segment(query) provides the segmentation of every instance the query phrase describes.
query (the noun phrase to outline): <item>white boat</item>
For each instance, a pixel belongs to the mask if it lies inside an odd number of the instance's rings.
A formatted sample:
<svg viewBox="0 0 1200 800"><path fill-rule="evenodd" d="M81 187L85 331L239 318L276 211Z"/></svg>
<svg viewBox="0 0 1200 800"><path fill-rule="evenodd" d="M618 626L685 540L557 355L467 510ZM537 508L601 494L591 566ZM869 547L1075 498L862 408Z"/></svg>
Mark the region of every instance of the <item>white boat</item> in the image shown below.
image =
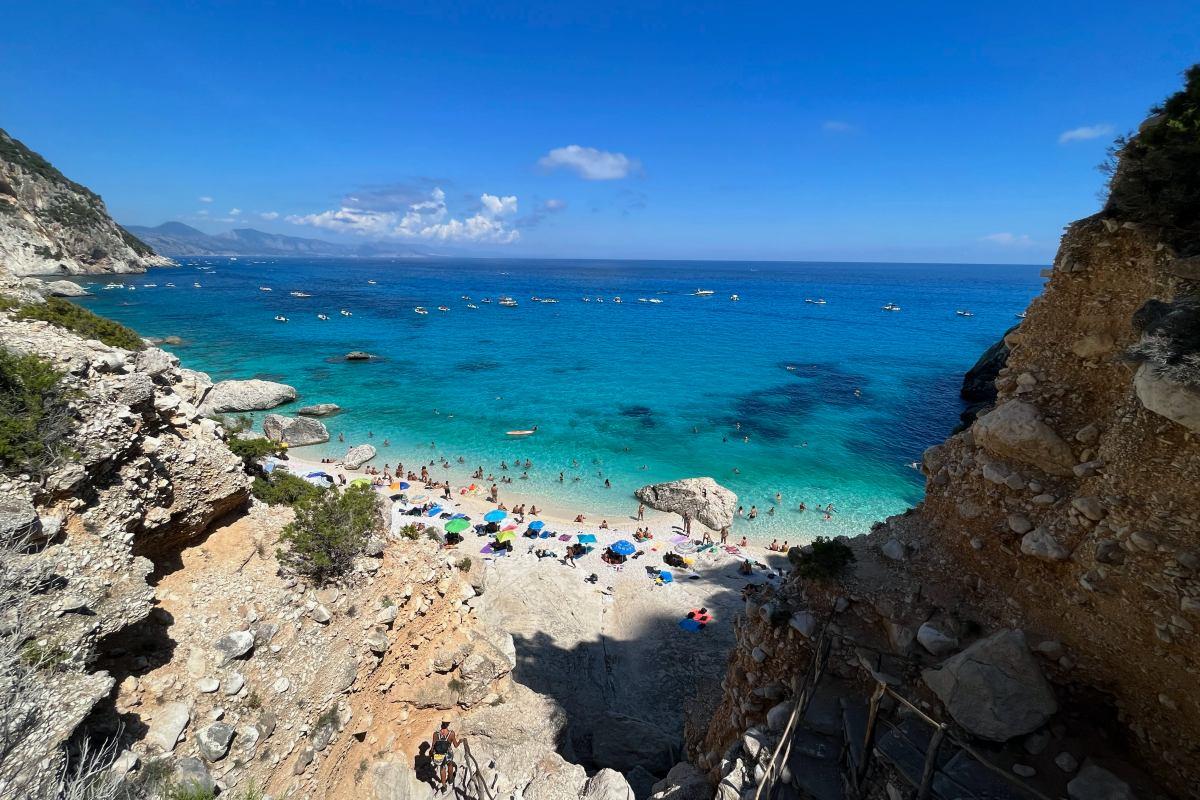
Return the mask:
<svg viewBox="0 0 1200 800"><path fill-rule="evenodd" d="M172 288L175 288L175 284L173 283L168 283L167 282L166 287Z"/></svg>
<svg viewBox="0 0 1200 800"><path fill-rule="evenodd" d="M1016 318L1021 319L1025 319L1026 317L1026 312L1023 311L1016 314Z"/></svg>
<svg viewBox="0 0 1200 800"><path fill-rule="evenodd" d="M201 288L201 284L198 282L194 282L193 285L194 288Z"/></svg>
<svg viewBox="0 0 1200 800"><path fill-rule="evenodd" d="M489 304L493 301L489 298L485 297L486 298L482 298L480 302L487 304Z"/></svg>
<svg viewBox="0 0 1200 800"><path fill-rule="evenodd" d="M956 315L963 317L973 317L974 315L972 311L966 310L956 310Z"/></svg>
<svg viewBox="0 0 1200 800"><path fill-rule="evenodd" d="M740 301L740 297L739 295L735 293L730 296L730 300L733 301Z"/></svg>
<svg viewBox="0 0 1200 800"><path fill-rule="evenodd" d="M285 316L281 315L277 315L274 317L275 321L282 322L287 322L288 318Z"/></svg>
<svg viewBox="0 0 1200 800"><path fill-rule="evenodd" d="M467 303L467 308L471 309L478 310L478 306L472 303Z"/></svg>
<svg viewBox="0 0 1200 800"><path fill-rule="evenodd" d="M467 295L463 295L462 294L461 299L465 301L469 301L473 298Z"/></svg>
<svg viewBox="0 0 1200 800"><path fill-rule="evenodd" d="M293 291L289 293L292 297L303 298L307 298L313 296L310 294L305 292L299 291Z"/></svg>
<svg viewBox="0 0 1200 800"><path fill-rule="evenodd" d="M514 436L528 436L537 432L538 428L535 426L531 429L517 430L507 431L505 435Z"/></svg>
<svg viewBox="0 0 1200 800"><path fill-rule="evenodd" d="M816 300L815 299L814 304L822 305L826 305L826 300L822 298L820 298Z"/></svg>
<svg viewBox="0 0 1200 800"><path fill-rule="evenodd" d="M542 298L538 296L531 296L530 299L531 302L541 302Z"/></svg>
<svg viewBox="0 0 1200 800"><path fill-rule="evenodd" d="M641 303L646 303L648 302L647 298L638 298L637 301Z"/></svg>
<svg viewBox="0 0 1200 800"><path fill-rule="evenodd" d="M114 289L121 288L122 284L118 283L109 283L102 287L106 290L110 290Z"/></svg>
<svg viewBox="0 0 1200 800"><path fill-rule="evenodd" d="M341 309L339 313L343 316L348 317L352 316L352 312L346 309Z"/></svg>
<svg viewBox="0 0 1200 800"><path fill-rule="evenodd" d="M663 303L663 300L659 298L652 298L647 302L654 304L659 304Z"/></svg>
<svg viewBox="0 0 1200 800"><path fill-rule="evenodd" d="M137 287L133 285L128 285L130 286L126 286L127 290L132 291L136 290Z"/></svg>
<svg viewBox="0 0 1200 800"><path fill-rule="evenodd" d="M259 290L263 292L271 292L272 288L268 286L261 286L260 285Z"/></svg>
<svg viewBox="0 0 1200 800"><path fill-rule="evenodd" d="M518 307L518 302L514 299L510 297L502 297L498 302L499 305L507 307Z"/></svg>
<svg viewBox="0 0 1200 800"><path fill-rule="evenodd" d="M421 315L426 315L429 313L428 310L423 307L414 307L414 312Z"/></svg>
<svg viewBox="0 0 1200 800"><path fill-rule="evenodd" d="M587 303L587 302L591 302L591 299L587 297L582 297L584 298L581 298L583 303L584 302Z"/></svg>
<svg viewBox="0 0 1200 800"><path fill-rule="evenodd" d="M694 297L695 296L710 296L716 293L712 290L698 289L692 293Z"/></svg>
<svg viewBox="0 0 1200 800"><path fill-rule="evenodd" d="M540 301L544 304L556 304L560 301L554 298L545 298Z"/></svg>
<svg viewBox="0 0 1200 800"><path fill-rule="evenodd" d="M439 306L438 309L441 312L446 312L450 311L450 308L446 306Z"/></svg>
<svg viewBox="0 0 1200 800"><path fill-rule="evenodd" d="M602 303L604 302L603 298L596 297L595 300L596 303Z"/></svg>
<svg viewBox="0 0 1200 800"><path fill-rule="evenodd" d="M618 304L622 303L622 300L620 296L617 296L613 298L612 302Z"/></svg>
<svg viewBox="0 0 1200 800"><path fill-rule="evenodd" d="M366 282L370 285L374 285L377 283L376 280L372 279L370 279Z"/></svg>
<svg viewBox="0 0 1200 800"><path fill-rule="evenodd" d="M897 312L901 311L901 307L893 303L890 302L881 307L881 310L892 312Z"/></svg>
<svg viewBox="0 0 1200 800"><path fill-rule="evenodd" d="M318 313L316 317L320 320L328 320L329 316L323 313Z"/></svg>
<svg viewBox="0 0 1200 800"><path fill-rule="evenodd" d="M152 283L145 283L147 284L142 284L143 288L156 288L158 284Z"/></svg>

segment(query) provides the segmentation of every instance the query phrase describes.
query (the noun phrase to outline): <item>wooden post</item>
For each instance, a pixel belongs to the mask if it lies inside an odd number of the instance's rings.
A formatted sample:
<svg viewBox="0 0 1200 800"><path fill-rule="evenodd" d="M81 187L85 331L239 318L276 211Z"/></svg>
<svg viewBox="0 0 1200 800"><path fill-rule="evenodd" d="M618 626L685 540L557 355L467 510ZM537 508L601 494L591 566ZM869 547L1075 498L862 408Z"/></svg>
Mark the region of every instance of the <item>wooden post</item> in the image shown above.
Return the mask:
<svg viewBox="0 0 1200 800"><path fill-rule="evenodd" d="M869 710L862 756L861 761L857 768L856 782L861 785L865 779L868 767L873 757L871 752L873 747L876 725L880 702L886 690L886 683L879 681L870 699Z"/></svg>
<svg viewBox="0 0 1200 800"><path fill-rule="evenodd" d="M927 800L931 792L933 776L936 770L938 752L946 731L946 725L943 723L938 725L929 743L923 772L917 796L918 800Z"/></svg>

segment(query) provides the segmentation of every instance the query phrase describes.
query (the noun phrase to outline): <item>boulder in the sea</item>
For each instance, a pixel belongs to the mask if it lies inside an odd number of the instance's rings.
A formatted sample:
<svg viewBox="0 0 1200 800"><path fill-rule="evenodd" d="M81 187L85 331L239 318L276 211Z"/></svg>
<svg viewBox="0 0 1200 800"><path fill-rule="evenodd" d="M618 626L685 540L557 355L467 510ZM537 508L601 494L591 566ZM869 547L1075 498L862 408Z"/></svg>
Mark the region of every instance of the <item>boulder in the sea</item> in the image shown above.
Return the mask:
<svg viewBox="0 0 1200 800"><path fill-rule="evenodd" d="M77 297L90 296L89 292L75 282L67 280L54 280L46 283L40 290L42 294L57 297Z"/></svg>
<svg viewBox="0 0 1200 800"><path fill-rule="evenodd" d="M268 414L263 421L262 428L265 435L273 441L283 443L295 447L322 443L330 440L329 433L325 425L316 419L305 417L288 417L276 414Z"/></svg>
<svg viewBox="0 0 1200 800"><path fill-rule="evenodd" d="M980 640L935 668L923 670L922 679L941 700L954 720L972 734L984 739L1001 742L1030 733L1043 725L1058 710L1055 694L1028 647L1023 632L1007 628Z"/></svg>
<svg viewBox="0 0 1200 800"><path fill-rule="evenodd" d="M654 509L686 515L715 530L731 525L737 504L736 494L722 486L710 477L698 477L644 486L634 491L637 499Z"/></svg>
<svg viewBox="0 0 1200 800"><path fill-rule="evenodd" d="M351 351L345 355L345 360L350 361L366 361L375 359L376 355L363 351Z"/></svg>
<svg viewBox="0 0 1200 800"><path fill-rule="evenodd" d="M296 389L288 385L271 381L253 379L251 380L227 380L216 383L206 395L200 410L203 415L270 409L295 400L297 396Z"/></svg>
<svg viewBox="0 0 1200 800"><path fill-rule="evenodd" d="M376 449L372 446L368 444L353 446L348 450L342 460L343 465L349 469L356 469L372 459L376 456Z"/></svg>
<svg viewBox="0 0 1200 800"><path fill-rule="evenodd" d="M332 415L342 411L339 405L332 403L319 403L321 404L308 405L297 409L296 413L303 416L320 417Z"/></svg>
<svg viewBox="0 0 1200 800"><path fill-rule="evenodd" d="M1179 383L1162 376L1152 364L1142 364L1134 375L1134 388L1138 398L1146 409L1181 425L1195 432L1200 432L1200 389Z"/></svg>
<svg viewBox="0 0 1200 800"><path fill-rule="evenodd" d="M1071 476L1076 462L1070 446L1047 424L1042 420L1036 407L1023 401L1009 400L975 421L971 429L975 442L994 455L1032 465L1052 475Z"/></svg>

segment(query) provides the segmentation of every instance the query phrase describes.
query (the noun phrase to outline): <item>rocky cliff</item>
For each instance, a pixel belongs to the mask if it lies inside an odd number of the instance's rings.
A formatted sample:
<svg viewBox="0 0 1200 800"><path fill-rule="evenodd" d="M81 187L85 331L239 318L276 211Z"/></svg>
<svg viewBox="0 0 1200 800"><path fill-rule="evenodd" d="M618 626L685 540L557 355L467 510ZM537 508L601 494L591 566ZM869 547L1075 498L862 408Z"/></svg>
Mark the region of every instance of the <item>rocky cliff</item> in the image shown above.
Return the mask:
<svg viewBox="0 0 1200 800"><path fill-rule="evenodd" d="M66 177L44 158L0 129L0 270L18 276L60 273L75 274L143 272L147 267L171 265L170 260L157 255L150 247L115 223L109 216L99 195Z"/></svg>
<svg viewBox="0 0 1200 800"><path fill-rule="evenodd" d="M836 756L862 741L866 699L877 684L887 685L951 728L954 744L944 745L934 785L996 789L962 743L1048 796L1089 797L1200 796L1200 694L1194 689L1200 664L1200 423L1200 266L1195 218L1162 204L1196 205L1197 195L1173 191L1197 175L1199 69L1192 69L1186 89L1157 111L1137 136L1123 141L1107 209L1068 227L1044 290L1023 319L983 360L965 387L981 405L970 425L923 455L927 496L917 508L845 543L856 560L835 578L794 578L781 591L749 596L720 704L692 724L690 758L728 800L754 788L805 684L804 676L826 646L829 653L812 705L799 722L801 759L789 761L785 779L813 797L836 797L845 776ZM909 709L885 696L882 706L890 720L875 748L866 791L895 798L913 790L932 731ZM992 374L994 392L977 377Z"/></svg>

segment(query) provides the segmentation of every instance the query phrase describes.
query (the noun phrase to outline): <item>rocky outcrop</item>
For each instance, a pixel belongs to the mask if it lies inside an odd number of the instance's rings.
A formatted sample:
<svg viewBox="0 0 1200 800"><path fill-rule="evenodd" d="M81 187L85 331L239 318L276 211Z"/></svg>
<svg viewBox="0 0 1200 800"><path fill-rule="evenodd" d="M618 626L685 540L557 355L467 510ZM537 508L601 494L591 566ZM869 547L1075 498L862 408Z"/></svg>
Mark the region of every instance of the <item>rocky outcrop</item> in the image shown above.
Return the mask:
<svg viewBox="0 0 1200 800"><path fill-rule="evenodd" d="M1144 408L1189 429L1194 432L1200 432L1200 389L1171 380L1158 372L1157 368L1149 364L1143 364L1138 369L1134 377L1134 387L1137 396Z"/></svg>
<svg viewBox="0 0 1200 800"><path fill-rule="evenodd" d="M250 380L227 380L214 384L204 398L201 407L201 412L206 415L271 409L295 400L297 396L295 388L288 385L271 381L252 379Z"/></svg>
<svg viewBox="0 0 1200 800"><path fill-rule="evenodd" d="M341 412L341 407L333 403L323 403L300 407L296 411L297 415L320 417L332 415Z"/></svg>
<svg viewBox="0 0 1200 800"><path fill-rule="evenodd" d="M324 424L315 419L307 417L288 417L276 414L269 414L263 419L262 430L268 439L292 446L305 446L329 441L330 436Z"/></svg>
<svg viewBox="0 0 1200 800"><path fill-rule="evenodd" d="M0 270L16 276L61 273L73 274L142 272L152 266L168 266L174 262L155 254L151 248L115 223L109 216L101 197L89 189L67 178L45 159L0 129Z"/></svg>
<svg viewBox="0 0 1200 800"><path fill-rule="evenodd" d="M737 505L737 496L711 478L700 477L644 486L634 491L637 499L654 509L686 515L716 531L731 525Z"/></svg>
<svg viewBox="0 0 1200 800"><path fill-rule="evenodd" d="M349 469L357 469L375 457L377 451L372 445L358 445L351 447L343 457L342 462L345 467Z"/></svg>
<svg viewBox="0 0 1200 800"><path fill-rule="evenodd" d="M1020 400L1009 400L975 421L971 429L976 443L995 455L1033 466L1051 475L1071 475L1075 464L1075 457L1069 445L1048 425L1042 419L1036 407Z"/></svg>

